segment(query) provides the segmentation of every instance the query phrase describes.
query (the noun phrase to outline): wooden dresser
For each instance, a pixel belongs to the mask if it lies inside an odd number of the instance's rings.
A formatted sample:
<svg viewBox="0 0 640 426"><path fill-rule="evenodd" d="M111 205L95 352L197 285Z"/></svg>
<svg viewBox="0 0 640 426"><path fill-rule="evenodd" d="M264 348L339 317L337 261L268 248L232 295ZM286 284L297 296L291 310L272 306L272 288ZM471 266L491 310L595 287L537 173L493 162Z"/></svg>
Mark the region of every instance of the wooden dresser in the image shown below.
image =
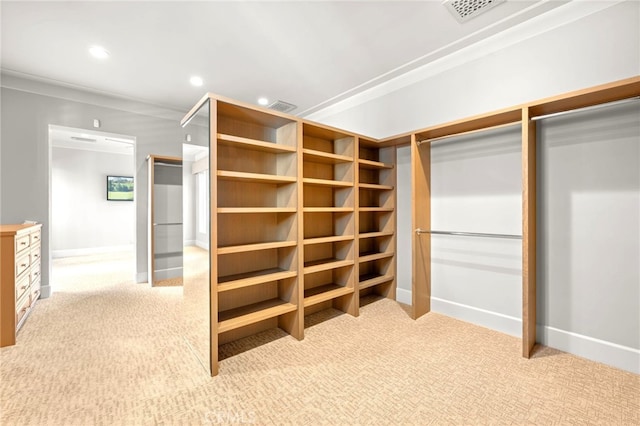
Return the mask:
<svg viewBox="0 0 640 426"><path fill-rule="evenodd" d="M16 334L33 308L40 295L41 279L41 224L20 224L16 225L0 225L0 347L14 345L16 341Z"/></svg>

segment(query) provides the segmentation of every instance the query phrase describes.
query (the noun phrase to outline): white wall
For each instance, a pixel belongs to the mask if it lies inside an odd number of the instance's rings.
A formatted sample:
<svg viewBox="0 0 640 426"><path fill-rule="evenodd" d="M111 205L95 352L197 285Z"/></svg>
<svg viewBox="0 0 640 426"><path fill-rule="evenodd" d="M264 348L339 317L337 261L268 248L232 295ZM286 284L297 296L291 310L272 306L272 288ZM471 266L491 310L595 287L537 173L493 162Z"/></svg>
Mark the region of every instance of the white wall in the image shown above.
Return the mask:
<svg viewBox="0 0 640 426"><path fill-rule="evenodd" d="M640 71L640 2L633 0L620 1L574 1L497 35L332 106L306 117L337 127L380 138L394 135L563 93L638 75Z"/></svg>
<svg viewBox="0 0 640 426"><path fill-rule="evenodd" d="M106 175L134 176L133 155L54 147L52 151L51 248L53 257L60 257L133 247L135 240L135 203L131 202L106 200Z"/></svg>

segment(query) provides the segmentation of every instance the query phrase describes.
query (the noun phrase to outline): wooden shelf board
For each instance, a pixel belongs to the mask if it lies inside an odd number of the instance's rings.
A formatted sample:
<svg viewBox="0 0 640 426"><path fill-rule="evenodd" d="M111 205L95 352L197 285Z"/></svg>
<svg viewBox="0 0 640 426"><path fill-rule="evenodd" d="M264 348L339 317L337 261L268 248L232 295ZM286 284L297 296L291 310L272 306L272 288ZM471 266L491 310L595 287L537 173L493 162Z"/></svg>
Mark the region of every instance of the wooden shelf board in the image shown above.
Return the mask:
<svg viewBox="0 0 640 426"><path fill-rule="evenodd" d="M281 207L225 207L221 208L217 208L217 213L222 214L227 214L238 213L242 214L261 213L296 213L296 207L287 208Z"/></svg>
<svg viewBox="0 0 640 426"><path fill-rule="evenodd" d="M354 211L354 207L304 207L302 212L309 213L348 213Z"/></svg>
<svg viewBox="0 0 640 426"><path fill-rule="evenodd" d="M225 311L219 313L218 333L220 334L229 331L251 324L264 320L282 315L297 310L296 305L277 299L269 300Z"/></svg>
<svg viewBox="0 0 640 426"><path fill-rule="evenodd" d="M303 158L308 161L315 162L333 164L354 162L352 157L321 151L314 150L305 148L303 151Z"/></svg>
<svg viewBox="0 0 640 426"><path fill-rule="evenodd" d="M310 306L340 297L354 292L354 288L340 286L335 284L329 284L309 289L305 289L304 306L305 308Z"/></svg>
<svg viewBox="0 0 640 426"><path fill-rule="evenodd" d="M221 170L217 170L217 178L225 180L248 181L260 183L296 183L296 176L283 176L264 174L241 172Z"/></svg>
<svg viewBox="0 0 640 426"><path fill-rule="evenodd" d="M309 245L327 243L338 242L343 241L354 240L354 235L342 235L338 236L334 236L324 237L312 238L304 239L304 245Z"/></svg>
<svg viewBox="0 0 640 426"><path fill-rule="evenodd" d="M277 268L270 269L262 270L220 277L218 279L218 292L222 292L236 289L284 279L297 276L297 271L290 271Z"/></svg>
<svg viewBox="0 0 640 426"><path fill-rule="evenodd" d="M358 259L360 263L372 261L386 258L394 256L395 252L386 252L384 253L365 253L360 255Z"/></svg>
<svg viewBox="0 0 640 426"><path fill-rule="evenodd" d="M367 274L359 277L359 288L360 290L364 289L391 281L394 279L394 275L386 275L382 276L377 274Z"/></svg>
<svg viewBox="0 0 640 426"><path fill-rule="evenodd" d="M297 245L297 241L278 241L274 242L270 242L247 244L240 245L224 246L218 247L217 252L219 255L263 250L290 247Z"/></svg>
<svg viewBox="0 0 640 426"><path fill-rule="evenodd" d="M263 141L241 137L217 133L217 139L219 144L258 151L277 153L296 152L296 147L278 144L276 143Z"/></svg>
<svg viewBox="0 0 640 426"><path fill-rule="evenodd" d="M379 207L360 207L358 210L361 212L393 212L395 208Z"/></svg>
<svg viewBox="0 0 640 426"><path fill-rule="evenodd" d="M354 186L353 182L347 182L331 180L311 178L303 178L303 183L310 185L326 186L337 187L350 187Z"/></svg>
<svg viewBox="0 0 640 426"><path fill-rule="evenodd" d="M360 183L359 182L358 187L362 189L383 190L393 190L394 188L393 186L389 185L374 184L366 183Z"/></svg>
<svg viewBox="0 0 640 426"><path fill-rule="evenodd" d="M383 237L393 236L395 232L391 231L380 231L378 232L374 232L360 233L359 236L360 239Z"/></svg>
<svg viewBox="0 0 640 426"><path fill-rule="evenodd" d="M318 260L309 262L305 262L304 270L304 274L309 274L328 270L335 269L342 267L355 265L353 260L327 259Z"/></svg>
<svg viewBox="0 0 640 426"><path fill-rule="evenodd" d="M360 166L360 167L368 169L393 169L395 165L371 160L363 159L359 159L358 162Z"/></svg>

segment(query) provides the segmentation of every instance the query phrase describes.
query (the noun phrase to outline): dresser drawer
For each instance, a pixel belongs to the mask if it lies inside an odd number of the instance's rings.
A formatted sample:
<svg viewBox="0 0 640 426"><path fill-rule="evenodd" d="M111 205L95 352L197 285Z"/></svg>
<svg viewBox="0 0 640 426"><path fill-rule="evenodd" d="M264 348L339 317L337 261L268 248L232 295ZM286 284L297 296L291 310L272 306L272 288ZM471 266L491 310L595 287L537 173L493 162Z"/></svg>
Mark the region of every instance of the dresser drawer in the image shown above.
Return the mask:
<svg viewBox="0 0 640 426"><path fill-rule="evenodd" d="M41 267L40 263L36 263L36 264L31 265L30 278L30 283L32 284L35 282L40 280L41 271Z"/></svg>
<svg viewBox="0 0 640 426"><path fill-rule="evenodd" d="M40 263L41 251L41 247L38 243L38 245L34 247L32 244L32 246L30 254L30 264L33 265Z"/></svg>
<svg viewBox="0 0 640 426"><path fill-rule="evenodd" d="M23 273L29 269L30 263L30 255L31 254L27 253L26 254L16 259L15 270L16 274L16 278L20 277Z"/></svg>
<svg viewBox="0 0 640 426"><path fill-rule="evenodd" d="M38 230L33 232L29 234L30 240L30 245L32 246L40 242L41 240L41 231L39 228Z"/></svg>
<svg viewBox="0 0 640 426"><path fill-rule="evenodd" d="M30 275L26 274L24 274L24 276L18 281L17 282L15 288L15 300L18 301L30 290Z"/></svg>
<svg viewBox="0 0 640 426"><path fill-rule="evenodd" d="M39 298L41 293L41 282L39 278L38 280L32 283L31 282L30 290L31 294L30 299L30 304L33 308L33 306Z"/></svg>
<svg viewBox="0 0 640 426"><path fill-rule="evenodd" d="M18 329L21 325L20 323L25 316L28 312L30 308L30 295L26 294L22 299L20 299L16 306L16 328Z"/></svg>
<svg viewBox="0 0 640 426"><path fill-rule="evenodd" d="M31 234L26 234L28 235L17 236L15 239L15 248L16 254L20 253L29 248L31 239Z"/></svg>

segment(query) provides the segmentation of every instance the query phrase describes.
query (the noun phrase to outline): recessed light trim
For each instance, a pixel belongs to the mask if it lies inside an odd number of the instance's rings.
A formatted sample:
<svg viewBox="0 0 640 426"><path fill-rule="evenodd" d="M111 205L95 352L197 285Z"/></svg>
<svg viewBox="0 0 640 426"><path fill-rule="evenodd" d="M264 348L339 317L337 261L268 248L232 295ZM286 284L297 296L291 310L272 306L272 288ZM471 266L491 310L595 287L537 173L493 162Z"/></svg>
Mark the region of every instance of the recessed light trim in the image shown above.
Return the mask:
<svg viewBox="0 0 640 426"><path fill-rule="evenodd" d="M198 87L202 86L203 84L204 83L202 78L198 76L192 76L190 79L191 86L192 85Z"/></svg>
<svg viewBox="0 0 640 426"><path fill-rule="evenodd" d="M269 100L265 97L261 97L257 99L258 104L262 106L267 106L269 104Z"/></svg>
<svg viewBox="0 0 640 426"><path fill-rule="evenodd" d="M109 51L108 51L104 48L100 46L94 45L89 48L89 51L92 56L98 59L102 60L108 58L110 55Z"/></svg>

